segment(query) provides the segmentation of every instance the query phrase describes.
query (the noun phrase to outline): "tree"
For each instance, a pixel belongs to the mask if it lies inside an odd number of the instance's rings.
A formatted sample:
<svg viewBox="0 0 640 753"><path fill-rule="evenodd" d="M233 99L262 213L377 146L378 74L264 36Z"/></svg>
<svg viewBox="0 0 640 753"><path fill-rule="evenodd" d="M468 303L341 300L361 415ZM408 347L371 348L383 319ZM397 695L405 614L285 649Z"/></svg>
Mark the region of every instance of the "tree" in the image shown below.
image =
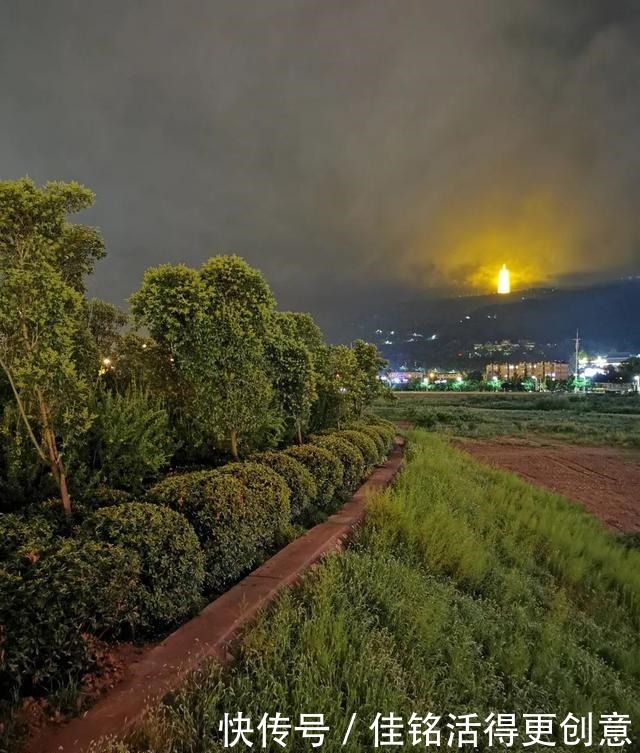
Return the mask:
<svg viewBox="0 0 640 753"><path fill-rule="evenodd" d="M279 313L274 316L274 329L267 343L266 349L267 357L271 367L272 382L286 422L291 424L299 445L303 440L303 432L307 429L312 405L316 398L316 381L312 356L305 344L299 337L295 323L289 313Z"/></svg>
<svg viewBox="0 0 640 753"><path fill-rule="evenodd" d="M167 347L178 369L182 371L192 387L195 409L201 422L212 432L227 439L233 457L238 459L240 443L248 433L267 420L273 395L268 373L264 349L275 306L275 300L263 276L238 256L220 256L209 259L198 272L183 265L167 265L146 271L141 289L131 298L132 310L139 323L147 326L154 339Z"/></svg>
<svg viewBox="0 0 640 753"><path fill-rule="evenodd" d="M640 375L640 357L636 356L633 356L623 362L620 366L620 374L626 382L632 382L634 377Z"/></svg>
<svg viewBox="0 0 640 753"><path fill-rule="evenodd" d="M123 331L129 320L128 315L116 306L103 300L93 298L86 303L86 320L91 339L100 360L111 359L115 356L123 338Z"/></svg>
<svg viewBox="0 0 640 753"><path fill-rule="evenodd" d="M358 415L365 386L364 374L360 370L357 359L353 350L346 346L326 346L326 361L321 393L323 413L321 417L321 428L329 426L338 426Z"/></svg>
<svg viewBox="0 0 640 753"><path fill-rule="evenodd" d="M39 459L48 466L57 484L65 512L70 513L71 503L64 461L64 447L79 432L86 430L90 423L87 405L87 383L76 367L77 344L82 335L84 303L83 276L92 271L95 261L105 255L102 239L97 229L68 223L67 215L88 208L94 202L92 192L76 183L48 183L40 190L29 178L16 181L0 182L0 368L6 374L18 414Z"/></svg>
<svg viewBox="0 0 640 753"><path fill-rule="evenodd" d="M359 339L353 343L352 348L357 364L362 376L362 384L357 404L357 410L360 415L364 407L387 392L389 388L380 380L380 372L388 366L388 362L381 357L375 345Z"/></svg>

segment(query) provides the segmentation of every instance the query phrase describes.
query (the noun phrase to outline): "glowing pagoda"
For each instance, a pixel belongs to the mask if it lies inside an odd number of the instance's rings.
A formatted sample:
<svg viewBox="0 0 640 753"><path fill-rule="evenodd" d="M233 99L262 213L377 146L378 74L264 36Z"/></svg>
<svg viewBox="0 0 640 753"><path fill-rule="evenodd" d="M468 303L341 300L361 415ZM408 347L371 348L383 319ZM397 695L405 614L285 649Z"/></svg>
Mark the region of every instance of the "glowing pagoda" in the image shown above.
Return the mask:
<svg viewBox="0 0 640 753"><path fill-rule="evenodd" d="M502 295L510 293L510 273L508 269L504 263L499 272L498 276L498 280L497 293Z"/></svg>

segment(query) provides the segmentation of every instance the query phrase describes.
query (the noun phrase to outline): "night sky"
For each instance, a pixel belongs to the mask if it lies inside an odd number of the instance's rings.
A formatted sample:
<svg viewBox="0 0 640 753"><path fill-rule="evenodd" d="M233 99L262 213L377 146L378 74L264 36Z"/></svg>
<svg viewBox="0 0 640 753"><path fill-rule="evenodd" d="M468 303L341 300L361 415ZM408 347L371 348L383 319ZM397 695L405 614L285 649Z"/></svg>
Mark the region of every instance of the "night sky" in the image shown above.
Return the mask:
<svg viewBox="0 0 640 753"><path fill-rule="evenodd" d="M97 192L96 206L82 218L103 229L108 252L91 281L91 292L120 304L137 288L145 267L175 260L197 265L214 253L236 252L264 271L283 308L302 308L335 325L347 306L354 311L376 299L387 302L424 290L425 297L456 290L487 291L500 264L509 263L517 285L531 285L611 278L640 271L640 3L617 0L396 0L11 0L0 0L0 178L77 179Z"/></svg>

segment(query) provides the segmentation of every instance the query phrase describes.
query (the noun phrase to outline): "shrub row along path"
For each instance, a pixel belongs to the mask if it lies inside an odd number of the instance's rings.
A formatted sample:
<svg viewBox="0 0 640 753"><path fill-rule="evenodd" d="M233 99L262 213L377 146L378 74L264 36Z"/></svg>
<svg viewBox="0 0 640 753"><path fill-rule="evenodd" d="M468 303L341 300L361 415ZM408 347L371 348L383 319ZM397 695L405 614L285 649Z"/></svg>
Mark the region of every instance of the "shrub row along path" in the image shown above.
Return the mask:
<svg viewBox="0 0 640 753"><path fill-rule="evenodd" d="M81 716L55 729L45 728L29 741L27 753L83 753L89 749L92 742L109 735L119 736L137 720L148 706L179 686L187 673L195 669L205 658L214 657L223 663L232 660L232 640L280 590L296 581L301 574L325 554L340 547L352 530L363 520L369 496L390 484L402 466L404 441L398 437L387 462L376 470L337 513L285 547L230 590L211 603L196 617L178 629L159 644L142 653L141 657L129 667L123 681Z"/></svg>
<svg viewBox="0 0 640 753"><path fill-rule="evenodd" d="M621 532L631 532L640 531L640 451L601 447L574 446L548 441L543 445L528 441L503 439L490 441L482 440L460 440L458 444L476 458L495 467L515 472L527 481L581 502L588 511L597 517L611 529Z"/></svg>

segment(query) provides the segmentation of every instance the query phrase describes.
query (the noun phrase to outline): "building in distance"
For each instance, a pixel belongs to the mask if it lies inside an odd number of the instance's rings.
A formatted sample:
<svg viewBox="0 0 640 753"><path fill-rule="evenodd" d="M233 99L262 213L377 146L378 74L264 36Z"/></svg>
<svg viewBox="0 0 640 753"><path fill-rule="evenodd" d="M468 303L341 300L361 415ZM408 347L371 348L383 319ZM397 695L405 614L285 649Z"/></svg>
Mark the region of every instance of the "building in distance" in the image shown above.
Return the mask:
<svg viewBox="0 0 640 753"><path fill-rule="evenodd" d="M568 380L570 376L570 368L568 363L564 361L537 361L539 362L497 363L490 363L485 366L485 379L489 381L495 379L506 381L512 379L535 379L542 382L548 378L558 381Z"/></svg>

